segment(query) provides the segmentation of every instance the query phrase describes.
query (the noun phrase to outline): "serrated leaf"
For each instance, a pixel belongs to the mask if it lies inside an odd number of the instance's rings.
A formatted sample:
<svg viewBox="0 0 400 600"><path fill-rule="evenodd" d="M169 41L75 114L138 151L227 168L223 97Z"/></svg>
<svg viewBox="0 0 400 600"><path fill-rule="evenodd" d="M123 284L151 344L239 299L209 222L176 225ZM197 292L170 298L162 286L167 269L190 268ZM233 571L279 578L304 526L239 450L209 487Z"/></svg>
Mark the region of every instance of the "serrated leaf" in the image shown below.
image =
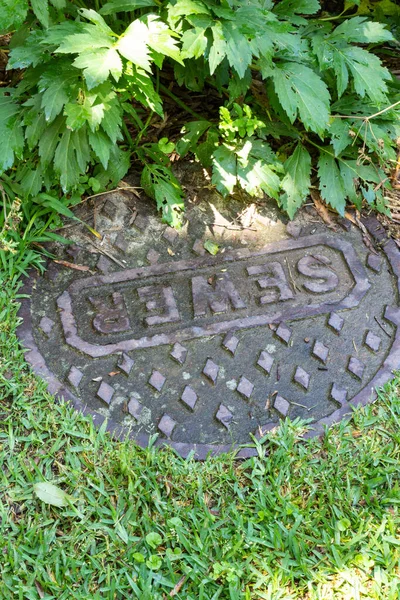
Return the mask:
<svg viewBox="0 0 400 600"><path fill-rule="evenodd" d="M75 95L75 88L79 83L77 72L70 65L60 64L56 62L54 65L48 67L39 79L38 88L42 95L42 99L41 106L44 110L45 117L48 122L52 122L63 109L64 105L69 101L70 95Z"/></svg>
<svg viewBox="0 0 400 600"><path fill-rule="evenodd" d="M0 161L0 174L13 166L15 158L21 158L24 144L24 135L20 120L17 116L9 118L7 121L0 122L0 139L2 140L1 144Z"/></svg>
<svg viewBox="0 0 400 600"><path fill-rule="evenodd" d="M200 28L194 28L186 31L183 35L181 39L182 45L182 58L199 58L203 55L208 43L208 40L204 33L204 29Z"/></svg>
<svg viewBox="0 0 400 600"><path fill-rule="evenodd" d="M205 168L211 168L213 160L212 157L215 150L218 145L219 141L219 135L217 131L212 129L207 132L206 140L202 143L198 145L195 151L196 157Z"/></svg>
<svg viewBox="0 0 400 600"><path fill-rule="evenodd" d="M363 98L366 94L372 100L377 103L384 102L387 98L387 86L386 81L392 79L388 70L382 66L380 59L376 56L359 47L349 47L341 51L353 76L355 91Z"/></svg>
<svg viewBox="0 0 400 600"><path fill-rule="evenodd" d="M285 193L281 198L282 206L292 220L296 212L304 202L308 195L311 184L311 157L307 149L299 142L294 152L285 162L284 166L286 174L282 181L281 186Z"/></svg>
<svg viewBox="0 0 400 600"><path fill-rule="evenodd" d="M109 102L108 107L104 114L101 124L102 129L104 130L113 142L115 145L118 140L122 140L123 138L121 131L122 118L121 113L121 108L118 100L114 99L113 101Z"/></svg>
<svg viewBox="0 0 400 600"><path fill-rule="evenodd" d="M5 32L17 29L22 25L26 17L28 10L28 4L27 0L0 0L0 32Z"/></svg>
<svg viewBox="0 0 400 600"><path fill-rule="evenodd" d="M237 73L240 77L244 77L246 71L251 63L252 57L252 53L251 48L248 42L248 37L241 33L239 29L231 21L225 21L222 27L226 43L226 55L230 65Z"/></svg>
<svg viewBox="0 0 400 600"><path fill-rule="evenodd" d="M198 0L179 0L172 6L169 2L168 9L168 13L169 21L174 25L176 24L180 17L184 16L195 15L210 14L208 9L204 3Z"/></svg>
<svg viewBox="0 0 400 600"><path fill-rule="evenodd" d="M153 0L112 0L111 2L107 2L100 10L100 14L105 15L112 15L118 12L129 12L135 10L139 8L155 6L158 4Z"/></svg>
<svg viewBox="0 0 400 600"><path fill-rule="evenodd" d="M183 200L184 193L179 183L170 170L165 166L153 164L147 164L142 172L141 179L141 184L146 194L155 200L159 211L161 209L163 221L168 223L175 228L181 225L182 212L184 207Z"/></svg>
<svg viewBox="0 0 400 600"><path fill-rule="evenodd" d="M41 24L47 29L49 25L49 17L48 0L31 0L32 9L35 15Z"/></svg>
<svg viewBox="0 0 400 600"><path fill-rule="evenodd" d="M47 504L58 507L63 507L68 505L72 501L74 501L74 499L57 486L48 482L42 482L34 484L33 489L38 498Z"/></svg>
<svg viewBox="0 0 400 600"><path fill-rule="evenodd" d="M263 161L250 156L244 165L238 159L237 168L237 181L246 192L252 196L261 196L263 191L269 196L277 199L280 186L280 179L270 166Z"/></svg>
<svg viewBox="0 0 400 600"><path fill-rule="evenodd" d="M235 152L225 145L222 145L214 151L212 159L213 163L212 182L223 196L226 196L232 192L237 182L237 158Z"/></svg>
<svg viewBox="0 0 400 600"><path fill-rule="evenodd" d="M109 35L104 32L100 31L94 26L89 24L84 26L84 33L75 33L67 35L60 44L56 50L56 53L69 54L91 52L104 48L111 48L113 45L115 40ZM63 30L57 31L56 29L53 33L55 39Z"/></svg>
<svg viewBox="0 0 400 600"><path fill-rule="evenodd" d="M60 46L64 41L68 37L73 35L80 34L85 32L88 25L84 23L75 21L66 21L53 26L52 26L46 31L41 44L45 46Z"/></svg>
<svg viewBox="0 0 400 600"><path fill-rule="evenodd" d="M76 159L72 136L73 132L66 130L62 135L61 140L57 146L54 157L54 168L60 179L61 186L64 193L68 192L76 186L79 181L80 172L78 164Z"/></svg>
<svg viewBox="0 0 400 600"><path fill-rule="evenodd" d="M97 31L101 31L108 35L115 35L111 29L107 24L101 15L93 9L79 8L78 10L79 14L88 20L92 22L95 26Z"/></svg>
<svg viewBox="0 0 400 600"><path fill-rule="evenodd" d="M109 184L116 185L126 174L131 164L130 159L131 153L122 150L117 145L111 145L110 158L107 169L102 171L96 172L96 177L99 181L102 189L105 189Z"/></svg>
<svg viewBox="0 0 400 600"><path fill-rule="evenodd" d="M87 128L83 128L73 132L72 137L72 144L75 151L76 159L81 173L85 173L86 169L91 157L90 149L88 141L87 132Z"/></svg>
<svg viewBox="0 0 400 600"><path fill-rule="evenodd" d="M298 115L301 119L306 129L314 131L322 136L327 127L329 120L330 95L327 86L323 81L312 69L298 63L282 62L272 72L272 76L276 93L283 108L292 124Z"/></svg>
<svg viewBox="0 0 400 600"><path fill-rule="evenodd" d="M319 0L281 0L274 8L274 13L282 17L289 17L296 14L314 14L320 10L320 4Z"/></svg>
<svg viewBox="0 0 400 600"><path fill-rule="evenodd" d="M176 37L166 24L161 21L156 15L150 15L147 20L149 33L147 45L153 50L161 55L168 56L179 63L183 65L179 47Z"/></svg>
<svg viewBox="0 0 400 600"><path fill-rule="evenodd" d="M42 169L39 165L36 169L28 169L22 178L20 182L21 187L26 197L37 196L41 190L43 185L43 174Z"/></svg>
<svg viewBox="0 0 400 600"><path fill-rule="evenodd" d="M184 157L188 151L193 151L197 143L200 138L204 133L212 124L208 121L205 120L201 121L193 121L185 124L183 131L183 135L176 145L176 150L181 157Z"/></svg>
<svg viewBox="0 0 400 600"><path fill-rule="evenodd" d="M321 150L318 162L318 175L320 182L320 192L323 199L341 215L344 215L346 203L346 192L340 171L331 148L327 147L323 150Z"/></svg>
<svg viewBox="0 0 400 600"><path fill-rule="evenodd" d="M365 17L357 16L346 20L336 28L330 36L330 39L346 40L347 42L362 43L376 43L388 41L392 41L394 39L392 33L387 29L385 24L374 21L371 21Z"/></svg>
<svg viewBox="0 0 400 600"><path fill-rule="evenodd" d="M48 126L42 135L39 142L39 155L41 159L43 166L47 167L53 159L54 153L58 143L60 135L64 127L65 122L63 117L59 116L50 126Z"/></svg>
<svg viewBox="0 0 400 600"><path fill-rule="evenodd" d="M25 138L27 142L29 150L32 150L38 143L41 137L45 132L48 125L46 121L43 112L35 117L32 122L28 124L25 120L24 124L26 125L25 130Z"/></svg>
<svg viewBox="0 0 400 600"><path fill-rule="evenodd" d="M212 76L217 67L222 61L225 57L227 52L227 45L221 23L217 22L211 29L213 36L213 43L210 49L209 56L208 58L209 62L210 73Z"/></svg>
<svg viewBox="0 0 400 600"><path fill-rule="evenodd" d="M73 66L83 69L84 75L88 89L92 89L106 80L111 74L117 82L122 74L122 61L117 51L112 48L100 48L92 52L84 52L77 57L73 63Z"/></svg>
<svg viewBox="0 0 400 600"><path fill-rule="evenodd" d="M147 73L140 69L138 69L132 74L125 74L125 78L130 82L130 90L134 98L146 108L149 108L163 118L164 117L161 98L154 88L153 82Z"/></svg>
<svg viewBox="0 0 400 600"><path fill-rule="evenodd" d="M331 136L331 143L333 147L335 152L335 156L339 156L343 151L345 149L352 143L353 139L350 135L350 125L345 119L333 118L329 128L329 132Z"/></svg>
<svg viewBox="0 0 400 600"><path fill-rule="evenodd" d="M150 52L148 47L149 35L148 27L142 21L136 20L130 24L123 35L118 41L115 47L125 58L146 71L150 71Z"/></svg>
<svg viewBox="0 0 400 600"><path fill-rule="evenodd" d="M11 49L7 66L7 70L16 69L24 69L30 66L34 67L45 61L48 57L47 52L41 44L44 38L44 32L37 30L31 32L23 44Z"/></svg>

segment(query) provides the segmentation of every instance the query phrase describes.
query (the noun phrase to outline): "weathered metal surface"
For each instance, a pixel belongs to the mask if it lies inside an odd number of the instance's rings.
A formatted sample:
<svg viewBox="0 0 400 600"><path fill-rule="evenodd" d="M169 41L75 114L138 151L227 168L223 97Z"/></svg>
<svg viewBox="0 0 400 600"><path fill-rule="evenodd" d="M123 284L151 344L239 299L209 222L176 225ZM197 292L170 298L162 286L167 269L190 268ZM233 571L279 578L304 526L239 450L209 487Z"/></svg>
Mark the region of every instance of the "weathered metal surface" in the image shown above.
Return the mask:
<svg viewBox="0 0 400 600"><path fill-rule="evenodd" d="M120 436L128 433L145 446L150 434L159 433L158 444L168 443L184 456L192 450L198 458L239 445L238 456L252 455L251 435L258 437L287 417L313 418L313 433L321 433L324 427L349 415L351 405L364 404L372 400L374 387L383 384L400 365L399 251L374 220L367 223L370 233L383 247L376 254L365 246L357 230L333 233L321 227L312 235L305 235L299 225L289 227L290 237L264 245L261 235L243 248L237 233L215 257L205 252L201 233L196 225L179 233L162 225L145 211L139 211L132 226L115 234L114 247L123 269L104 256L94 255L76 246L68 256L78 264L90 265L92 275L53 264L44 277L32 276L26 283L24 292L32 295L22 303L20 338L29 351L26 356L33 368L49 382L49 390L71 401L77 408L92 415L98 425L107 417L109 427ZM104 222L115 219L119 206L108 200L101 211Z"/></svg>

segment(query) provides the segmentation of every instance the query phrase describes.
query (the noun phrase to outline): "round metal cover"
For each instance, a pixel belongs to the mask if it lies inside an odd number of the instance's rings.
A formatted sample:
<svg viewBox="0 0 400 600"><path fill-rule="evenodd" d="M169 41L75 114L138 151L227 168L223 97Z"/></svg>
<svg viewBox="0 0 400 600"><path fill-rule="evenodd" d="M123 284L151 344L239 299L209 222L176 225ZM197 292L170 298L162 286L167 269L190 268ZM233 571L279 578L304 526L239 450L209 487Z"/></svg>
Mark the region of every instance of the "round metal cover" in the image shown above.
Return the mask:
<svg viewBox="0 0 400 600"><path fill-rule="evenodd" d="M106 200L97 218L97 226L107 238L108 250L97 253L85 242L70 247L58 263L52 262L44 277L33 275L26 281L24 292L31 297L22 301L19 335L28 352L26 356L36 372L48 380L50 391L72 402L76 408L90 414L98 425L107 417L108 427L119 435L130 434L140 445L146 445L149 435L159 433L157 444L169 443L184 457L193 449L197 458L238 447L238 457L254 454L251 435L260 437L286 417L313 419L313 434L322 432L324 426L338 421L350 412L350 405L367 404L373 397L373 389L385 383L400 366L399 250L375 220L366 222L370 240L356 228L334 232L321 225L291 224L287 231L276 221L278 233L273 232L273 220L263 216L246 229L231 228L211 215L212 225L204 225L205 213L200 207L188 212L188 221L180 233L162 224L147 204L137 201L134 210L124 203ZM213 256L214 247L203 243L210 238L219 243L219 252ZM265 245L267 234L275 240Z"/></svg>

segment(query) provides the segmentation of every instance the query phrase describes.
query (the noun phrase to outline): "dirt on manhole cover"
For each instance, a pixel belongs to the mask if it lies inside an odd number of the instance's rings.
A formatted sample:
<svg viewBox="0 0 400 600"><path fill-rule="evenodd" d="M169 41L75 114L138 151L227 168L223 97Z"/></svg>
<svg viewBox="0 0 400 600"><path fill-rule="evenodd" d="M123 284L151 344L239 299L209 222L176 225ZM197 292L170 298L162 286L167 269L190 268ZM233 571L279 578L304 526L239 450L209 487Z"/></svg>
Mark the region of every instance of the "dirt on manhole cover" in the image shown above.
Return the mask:
<svg viewBox="0 0 400 600"><path fill-rule="evenodd" d="M200 206L188 212L189 221L180 233L164 226L145 204L137 203L133 212L124 203L107 200L97 217L97 227L108 235L107 255L94 253L76 233L79 244L68 248L63 259L78 268L52 263L44 277L32 276L25 284L24 292L32 295L21 304L22 324L19 331L22 342L30 351L25 355L36 371L49 381L51 391L71 401L79 409L92 415L98 425L107 417L110 428L121 436L129 432L143 446L152 434L159 433L158 443L169 443L185 456L193 449L197 458L252 443L251 435L258 437L287 417L313 419L313 433L320 433L325 425L341 420L350 410L350 405L366 404L373 398L373 388L386 382L400 365L399 250L375 220L365 222L377 249L363 241L361 232L355 228L334 233L317 223L311 231L309 223L296 222L286 230L273 216L254 219L246 231L217 222L215 209L207 216ZM212 234L221 247L215 257L205 250L203 241ZM240 448L238 456L250 456L255 448ZM209 217L213 226L200 227Z"/></svg>

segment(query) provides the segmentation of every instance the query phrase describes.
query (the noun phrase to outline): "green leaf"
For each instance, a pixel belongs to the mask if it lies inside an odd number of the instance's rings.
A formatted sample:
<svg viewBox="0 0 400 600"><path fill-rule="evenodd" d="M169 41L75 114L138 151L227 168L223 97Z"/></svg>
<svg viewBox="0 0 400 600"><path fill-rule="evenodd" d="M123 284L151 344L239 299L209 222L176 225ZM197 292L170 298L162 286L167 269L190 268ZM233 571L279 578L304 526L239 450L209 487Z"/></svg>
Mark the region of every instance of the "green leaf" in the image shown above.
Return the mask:
<svg viewBox="0 0 400 600"><path fill-rule="evenodd" d="M175 26L181 16L187 17L190 15L200 15L204 14L208 15L210 12L204 3L199 0L178 0L173 6L170 2L168 5L168 15L170 23Z"/></svg>
<svg viewBox="0 0 400 600"><path fill-rule="evenodd" d="M115 47L123 56L134 64L140 67L146 71L150 71L150 52L148 47L149 37L149 30L145 23L136 19L135 21L131 23L117 43Z"/></svg>
<svg viewBox="0 0 400 600"><path fill-rule="evenodd" d="M216 255L218 253L220 248L219 245L212 241L212 240L209 239L205 241L203 245L204 249L212 255Z"/></svg>
<svg viewBox="0 0 400 600"><path fill-rule="evenodd" d="M66 206L57 198L48 194L43 193L39 195L40 203L44 206L51 208L52 210L65 216L76 221L80 221L70 209Z"/></svg>
<svg viewBox="0 0 400 600"><path fill-rule="evenodd" d="M67 54L82 53L87 52L89 53L102 48L111 48L114 44L114 39L108 34L97 29L95 26L88 24L84 26L84 33L76 33L70 34L65 37L56 50L56 53ZM62 28L59 32L56 29L52 34L55 38L58 37L58 33L62 33Z"/></svg>
<svg viewBox="0 0 400 600"><path fill-rule="evenodd" d="M305 201L309 193L309 189L311 185L311 156L305 147L299 142L294 152L285 162L284 166L286 174L282 181L281 186L285 193L281 198L282 206L292 220L298 209Z"/></svg>
<svg viewBox="0 0 400 600"><path fill-rule="evenodd" d="M0 90L0 137L1 141L0 162L0 174L13 166L15 157L21 157L24 144L24 136L21 121L18 116L19 107L10 96L5 95Z"/></svg>
<svg viewBox="0 0 400 600"><path fill-rule="evenodd" d="M219 143L219 136L218 132L211 128L207 133L206 139L203 143L199 144L195 150L195 156L205 168L211 168L213 160L212 158L213 154Z"/></svg>
<svg viewBox="0 0 400 600"><path fill-rule="evenodd" d="M354 79L354 86L356 93L362 97L366 95L374 102L379 103L386 101L388 92L386 81L392 79L388 70L382 66L380 59L376 56L359 47L350 47L341 51Z"/></svg>
<svg viewBox="0 0 400 600"><path fill-rule="evenodd" d="M23 23L27 15L28 9L28 4L27 0L0 0L0 33L18 29Z"/></svg>
<svg viewBox="0 0 400 600"><path fill-rule="evenodd" d="M107 24L101 15L93 9L79 8L78 10L79 14L85 18L90 21L96 26L96 30L103 32L108 35L115 35L111 29Z"/></svg>
<svg viewBox="0 0 400 600"><path fill-rule="evenodd" d="M115 98L109 102L107 109L104 114L101 124L102 129L106 132L115 145L118 140L122 140L123 138L121 131L122 117L122 113L119 101Z"/></svg>
<svg viewBox="0 0 400 600"><path fill-rule="evenodd" d="M156 52L169 57L183 65L183 63L178 45L177 44L176 36L156 15L149 15L147 20L149 32L148 41L148 46Z"/></svg>
<svg viewBox="0 0 400 600"><path fill-rule="evenodd" d="M181 39L182 45L182 58L199 58L203 55L208 43L208 40L204 33L204 29L200 28L194 28L186 31L183 35Z"/></svg>
<svg viewBox="0 0 400 600"><path fill-rule="evenodd" d="M146 541L149 546L154 549L161 545L162 541L162 539L161 535L156 532L151 532L146 535Z"/></svg>
<svg viewBox="0 0 400 600"><path fill-rule="evenodd" d="M197 143L200 138L204 133L211 125L210 121L203 120L201 121L194 121L186 123L182 131L183 135L176 145L176 150L181 157L184 157L189 151L193 151Z"/></svg>
<svg viewBox="0 0 400 600"><path fill-rule="evenodd" d="M52 160L59 140L60 135L65 126L65 122L63 117L59 116L56 119L45 131L42 135L39 142L39 156L41 157L41 161L44 167L48 166Z"/></svg>
<svg viewBox="0 0 400 600"><path fill-rule="evenodd" d="M41 190L43 185L43 172L40 166L34 169L28 169L22 178L20 182L21 187L26 197L37 196Z"/></svg>
<svg viewBox="0 0 400 600"><path fill-rule="evenodd" d="M100 14L105 15L112 15L118 12L129 12L141 8L146 7L157 6L155 0L113 0L107 3L100 9Z"/></svg>
<svg viewBox="0 0 400 600"><path fill-rule="evenodd" d="M75 499L65 493L62 489L55 485L47 482L41 482L34 484L33 489L38 498L47 504L58 507L63 507L68 505L72 501Z"/></svg>
<svg viewBox="0 0 400 600"><path fill-rule="evenodd" d="M154 88L153 82L149 75L142 70L133 68L134 72L123 75L124 77L129 83L129 89L135 99L139 102L147 109L149 108L163 118L164 117L161 98Z"/></svg>
<svg viewBox="0 0 400 600"><path fill-rule="evenodd" d="M144 563L145 561L145 556L140 552L134 552L132 556L135 561L139 563Z"/></svg>
<svg viewBox="0 0 400 600"><path fill-rule="evenodd" d="M227 45L221 23L217 21L215 25L211 29L213 36L213 43L210 50L208 59L209 61L210 74L213 75L217 67L222 61L225 57L227 52Z"/></svg>
<svg viewBox="0 0 400 600"><path fill-rule="evenodd" d="M64 105L69 101L71 95L75 95L79 82L76 70L68 64L56 60L54 65L49 66L39 79L38 88L42 95L42 99L41 106L44 110L45 117L48 122L52 122L63 109Z"/></svg>
<svg viewBox="0 0 400 600"><path fill-rule="evenodd" d="M376 43L388 41L392 41L394 39L392 33L387 29L385 24L368 20L366 17L357 16L350 19L346 19L342 24L338 26L330 36L330 39L346 40L347 42L360 43Z"/></svg>
<svg viewBox="0 0 400 600"><path fill-rule="evenodd" d="M320 156L318 162L318 175L320 182L320 191L322 198L340 214L343 216L344 214L346 203L346 193L341 174L331 147L327 147L320 151Z"/></svg>
<svg viewBox="0 0 400 600"><path fill-rule="evenodd" d="M331 136L331 143L333 147L335 152L335 156L339 156L343 151L346 148L352 143L353 139L350 135L350 126L348 122L344 119L337 118L333 118L330 123L329 132Z"/></svg>
<svg viewBox="0 0 400 600"><path fill-rule="evenodd" d="M47 60L48 58L47 51L41 46L44 36L44 32L38 30L32 31L22 45L11 48L7 65L7 70L16 69L24 69L30 66L34 67Z"/></svg>
<svg viewBox="0 0 400 600"><path fill-rule="evenodd" d="M216 149L213 154L213 163L212 182L223 196L226 196L232 192L237 182L237 158L235 152L224 144Z"/></svg>
<svg viewBox="0 0 400 600"><path fill-rule="evenodd" d="M167 155L172 153L173 152L175 148L175 144L173 142L169 142L167 137L162 137L158 142L158 146L161 152Z"/></svg>
<svg viewBox="0 0 400 600"><path fill-rule="evenodd" d="M109 76L111 74L117 82L122 74L122 61L117 51L112 48L100 48L92 52L84 52L77 57L73 63L75 67L83 69L86 82L88 89L91 89L104 82Z"/></svg>
<svg viewBox="0 0 400 600"><path fill-rule="evenodd" d="M249 45L247 36L241 33L239 29L231 22L226 21L223 25L223 30L226 43L226 54L229 64L237 73L241 78L243 77L252 60L252 53L250 45Z"/></svg>
<svg viewBox="0 0 400 600"><path fill-rule="evenodd" d="M48 0L31 0L32 9L35 15L38 19L41 24L47 29L49 25L49 17Z"/></svg>
<svg viewBox="0 0 400 600"><path fill-rule="evenodd" d="M109 184L115 186L126 174L131 164L130 159L130 152L126 152L112 143L110 151L110 158L107 169L96 169L95 174L96 178L100 183L102 189L105 189Z"/></svg>
<svg viewBox="0 0 400 600"><path fill-rule="evenodd" d="M146 561L146 566L150 569L154 571L156 571L160 569L162 565L162 558L156 555L151 555Z"/></svg>
<svg viewBox="0 0 400 600"><path fill-rule="evenodd" d="M54 168L60 179L62 190L66 193L75 187L79 181L80 170L76 158L74 145L72 136L73 132L66 130L62 135L61 140L57 146L54 157Z"/></svg>
<svg viewBox="0 0 400 600"><path fill-rule="evenodd" d="M298 63L288 62L283 62L278 64L271 74L273 79L275 89L279 102L293 124L298 115L301 119L306 129L314 131L322 137L328 125L329 119L330 95L327 86L322 80L312 69Z"/></svg>
<svg viewBox="0 0 400 600"><path fill-rule="evenodd" d="M262 192L264 192L271 197L277 199L280 186L280 179L270 166L263 161L253 157L250 155L248 160L243 164L239 158L237 165L237 181L246 192L252 196L262 196Z"/></svg>
<svg viewBox="0 0 400 600"><path fill-rule="evenodd" d="M274 8L274 13L281 17L289 17L295 14L314 14L320 10L320 0L281 0Z"/></svg>
<svg viewBox="0 0 400 600"><path fill-rule="evenodd" d="M146 194L150 197L156 200L157 208L162 211L163 220L172 226L177 227L181 226L182 211L184 207L183 200L184 193L179 183L174 176L169 168L162 165L151 164L147 164L142 172L141 179L141 184Z"/></svg>

